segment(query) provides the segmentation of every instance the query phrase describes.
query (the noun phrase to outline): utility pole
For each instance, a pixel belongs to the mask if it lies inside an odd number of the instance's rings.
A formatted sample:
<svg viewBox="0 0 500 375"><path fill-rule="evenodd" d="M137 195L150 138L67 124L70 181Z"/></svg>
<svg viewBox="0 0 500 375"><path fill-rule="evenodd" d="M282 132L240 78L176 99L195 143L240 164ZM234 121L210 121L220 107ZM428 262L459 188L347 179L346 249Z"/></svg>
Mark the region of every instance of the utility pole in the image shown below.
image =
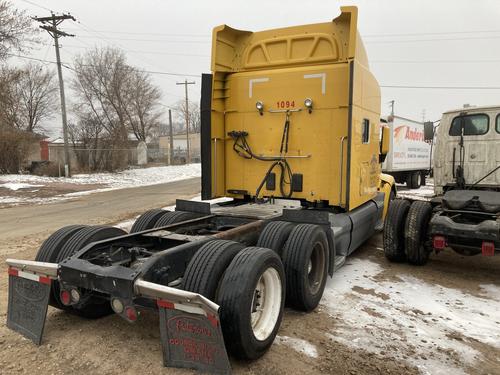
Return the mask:
<svg viewBox="0 0 500 375"><path fill-rule="evenodd" d="M64 163L65 177L70 177L71 175L69 150L66 108L63 77L62 74L62 67L59 50L59 37L74 37L75 35L66 33L57 29L57 27L65 20L71 19L69 20L77 21L74 17L69 14L64 14L57 17L53 12L50 17L32 17L36 21L43 24L39 28L46 30L53 39L54 39L58 72L59 81L62 118L64 145Z"/></svg>
<svg viewBox="0 0 500 375"><path fill-rule="evenodd" d="M185 106L186 106L185 110L186 130L187 152L187 162L189 165L190 161L190 149L189 128L189 111L188 90L188 85L194 84L197 82L188 82L186 78L184 82L178 82L175 84L180 85L184 85L185 87Z"/></svg>
<svg viewBox="0 0 500 375"><path fill-rule="evenodd" d="M173 139L173 131L172 116L172 112L170 108L169 111L169 156L169 160L170 160L169 164L173 164L174 158L174 153L173 144L174 146Z"/></svg>

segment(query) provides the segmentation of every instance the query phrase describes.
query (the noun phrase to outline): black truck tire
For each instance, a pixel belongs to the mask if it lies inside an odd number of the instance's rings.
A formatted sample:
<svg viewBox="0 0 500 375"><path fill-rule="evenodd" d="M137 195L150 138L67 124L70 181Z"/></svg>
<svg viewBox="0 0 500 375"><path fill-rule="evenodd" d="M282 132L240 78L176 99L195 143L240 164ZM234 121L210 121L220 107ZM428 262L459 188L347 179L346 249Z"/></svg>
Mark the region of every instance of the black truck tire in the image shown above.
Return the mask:
<svg viewBox="0 0 500 375"><path fill-rule="evenodd" d="M410 189L417 189L420 187L421 181L421 172L417 171L418 172L411 172L409 175L407 184ZM409 186L408 184L409 182Z"/></svg>
<svg viewBox="0 0 500 375"><path fill-rule="evenodd" d="M283 251L283 248L294 226L292 223L283 221L275 221L268 223L261 233L256 246L261 247L268 248L274 250L277 254L281 256Z"/></svg>
<svg viewBox="0 0 500 375"><path fill-rule="evenodd" d="M322 296L326 283L328 273L329 257L329 249L327 237L323 229L317 225L307 224L299 224L292 231L285 245L282 257L286 276L287 294L286 299L288 305L302 311L310 311L317 307Z"/></svg>
<svg viewBox="0 0 500 375"><path fill-rule="evenodd" d="M227 268L237 253L245 247L243 244L237 242L225 240L214 240L203 245L195 254L191 259L186 269L181 285L182 289L200 294L215 302L217 292L224 273Z"/></svg>
<svg viewBox="0 0 500 375"><path fill-rule="evenodd" d="M410 201L399 199L397 199L392 201L389 206L384 225L383 236L383 245L385 257L392 262L401 262L406 261L404 227L405 229L405 221L410 205Z"/></svg>
<svg viewBox="0 0 500 375"><path fill-rule="evenodd" d="M115 227L105 226L90 226L75 232L64 244L59 251L54 253L55 262L59 263L63 260L73 255L87 245L93 242L102 240L127 234L124 230ZM54 307L74 313L80 316L91 319L99 318L108 315L113 312L108 301L95 298L90 298L84 306L72 307L65 306L61 303L59 295L60 291L60 287L58 281L53 281L52 284L53 295L56 303Z"/></svg>
<svg viewBox="0 0 500 375"><path fill-rule="evenodd" d="M235 357L241 359L256 359L263 355L273 342L280 326L283 314L285 297L285 276L282 262L276 252L270 249L255 247L248 247L239 252L228 267L221 282L217 302L221 308L221 326L227 350Z"/></svg>
<svg viewBox="0 0 500 375"><path fill-rule="evenodd" d="M129 233L135 233L154 228L154 226L158 220L164 213L169 211L158 209L153 209L145 212L137 218L132 227Z"/></svg>
<svg viewBox="0 0 500 375"><path fill-rule="evenodd" d="M420 186L425 186L426 184L426 174L425 172L421 172L421 179Z"/></svg>
<svg viewBox="0 0 500 375"><path fill-rule="evenodd" d="M432 214L432 206L429 202L419 201L414 201L410 206L405 223L405 247L408 263L415 265L425 265L428 261L431 250L428 245L427 231L429 222Z"/></svg>
<svg viewBox="0 0 500 375"><path fill-rule="evenodd" d="M35 261L47 262L52 263L56 262L57 255L62 247L70 237L78 231L87 227L88 226L82 225L70 225L62 228L51 234L42 244L37 253L35 257Z"/></svg>
<svg viewBox="0 0 500 375"><path fill-rule="evenodd" d="M77 232L88 227L83 225L70 225L59 229L48 237L42 244L35 257L35 261L53 263L57 263L59 253L67 240ZM49 296L49 304L54 307L61 308L63 307L59 300L59 285L57 281L52 282L51 292Z"/></svg>
<svg viewBox="0 0 500 375"><path fill-rule="evenodd" d="M194 219L200 216L199 214L183 211L173 211L171 212L167 211L158 219L153 228L158 228L179 222Z"/></svg>
<svg viewBox="0 0 500 375"><path fill-rule="evenodd" d="M406 184L408 189L412 189L413 184L412 179L413 174L410 172L409 171L406 175Z"/></svg>

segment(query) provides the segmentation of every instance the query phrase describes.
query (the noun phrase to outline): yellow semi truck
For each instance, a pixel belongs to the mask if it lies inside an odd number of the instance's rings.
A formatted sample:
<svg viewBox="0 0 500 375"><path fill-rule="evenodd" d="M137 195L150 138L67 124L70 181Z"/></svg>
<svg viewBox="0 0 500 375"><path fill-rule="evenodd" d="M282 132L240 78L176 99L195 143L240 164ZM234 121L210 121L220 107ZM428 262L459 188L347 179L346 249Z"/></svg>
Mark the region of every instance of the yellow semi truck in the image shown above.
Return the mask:
<svg viewBox="0 0 500 375"><path fill-rule="evenodd" d="M176 211L150 210L139 217L128 234L118 228L71 225L58 230L43 243L34 261L9 259L9 296L8 325L40 344L48 304L85 317L96 318L114 312L130 322L137 321L142 308L158 309L165 365L191 368L211 372L230 372L227 352L236 358L257 359L270 347L279 329L285 304L303 311L314 310L321 299L326 281L354 250L382 227L386 210L395 191L393 177L381 175L381 163L388 150L389 138L386 129L380 130L380 89L369 69L367 56L357 29L357 8L343 6L341 15L331 22L256 32L242 31L223 26L214 28L211 73L202 75L202 196L204 200L220 197L232 197L229 202L214 204L177 200Z"/></svg>

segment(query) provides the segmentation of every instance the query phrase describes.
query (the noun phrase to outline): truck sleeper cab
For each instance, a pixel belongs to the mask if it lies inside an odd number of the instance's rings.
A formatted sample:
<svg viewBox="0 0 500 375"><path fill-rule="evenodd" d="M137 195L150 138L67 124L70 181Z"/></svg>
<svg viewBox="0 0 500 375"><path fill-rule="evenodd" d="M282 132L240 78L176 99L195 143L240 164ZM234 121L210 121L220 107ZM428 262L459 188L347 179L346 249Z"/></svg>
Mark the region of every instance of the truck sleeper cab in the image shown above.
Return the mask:
<svg viewBox="0 0 500 375"><path fill-rule="evenodd" d="M327 277L342 265L347 257L382 226L390 197L394 192L394 179L380 173L380 155L388 152L387 132L379 142L380 89L369 71L366 55L357 30L357 8L343 6L341 15L331 22L251 33L221 26L213 30L212 74L202 75L202 198L231 197L229 202L214 204L178 200L174 212L158 209L147 211L136 220L129 234L117 228L105 227L68 226L57 231L44 242L35 261L8 260L10 277L8 326L40 343L47 304L87 317L98 317L114 312L130 322L138 320L140 308L158 308L165 365L219 373L231 372L227 352L236 358L255 359L263 355L273 342L281 322L285 303L298 310L311 311L318 305L323 293ZM31 318L27 319L25 310L28 288L38 302L30 304Z"/></svg>

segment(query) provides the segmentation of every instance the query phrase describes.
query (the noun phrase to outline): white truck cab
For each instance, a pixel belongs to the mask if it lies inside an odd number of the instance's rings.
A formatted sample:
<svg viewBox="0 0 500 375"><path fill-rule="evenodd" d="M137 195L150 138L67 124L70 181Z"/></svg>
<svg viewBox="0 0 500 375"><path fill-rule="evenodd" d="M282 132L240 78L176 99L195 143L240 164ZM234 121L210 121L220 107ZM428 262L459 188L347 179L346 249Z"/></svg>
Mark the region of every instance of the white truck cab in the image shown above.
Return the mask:
<svg viewBox="0 0 500 375"><path fill-rule="evenodd" d="M434 158L435 197L430 201L403 199L395 199L389 207L384 229L384 251L387 258L393 262L407 261L411 264L422 265L427 262L431 253L437 254L446 249L451 249L462 255L474 255L493 256L500 253L500 105L487 107L469 107L444 113L435 135L434 123L424 123L424 139L429 140L435 139Z"/></svg>
<svg viewBox="0 0 500 375"><path fill-rule="evenodd" d="M439 196L451 188L470 186L496 190L500 185L500 170L493 171L500 165L500 106L485 106L481 107L469 107L445 112L438 127L434 148L434 184L435 194Z"/></svg>

